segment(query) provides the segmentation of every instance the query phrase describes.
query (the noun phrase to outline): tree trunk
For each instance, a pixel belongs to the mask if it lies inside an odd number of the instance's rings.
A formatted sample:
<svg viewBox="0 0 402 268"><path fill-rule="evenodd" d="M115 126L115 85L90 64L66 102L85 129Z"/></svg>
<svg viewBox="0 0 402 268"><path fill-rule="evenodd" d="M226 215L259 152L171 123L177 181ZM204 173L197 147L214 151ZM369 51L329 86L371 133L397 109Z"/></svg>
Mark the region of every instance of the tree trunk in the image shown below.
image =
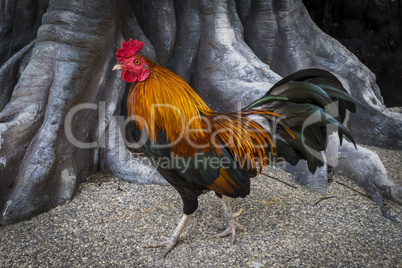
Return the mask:
<svg viewBox="0 0 402 268"><path fill-rule="evenodd" d="M112 69L115 62L115 52L121 41L131 38L145 41L143 54L176 72L191 85L212 108L221 111L232 111L251 102L266 92L280 77L300 69L314 67L326 69L334 73L354 96L366 104L351 116L349 126L357 140L361 143L401 149L402 115L385 109L373 74L358 59L335 40L320 31L311 20L301 0L213 1L156 0L128 1L101 0L97 1L26 0L3 2L0 8L0 79L1 83L0 116L0 224L7 224L27 219L71 199L78 184L91 173L101 170L126 180L139 183L166 183L146 160L127 150L124 132L127 127L123 118L126 114L125 99L128 87Z"/></svg>

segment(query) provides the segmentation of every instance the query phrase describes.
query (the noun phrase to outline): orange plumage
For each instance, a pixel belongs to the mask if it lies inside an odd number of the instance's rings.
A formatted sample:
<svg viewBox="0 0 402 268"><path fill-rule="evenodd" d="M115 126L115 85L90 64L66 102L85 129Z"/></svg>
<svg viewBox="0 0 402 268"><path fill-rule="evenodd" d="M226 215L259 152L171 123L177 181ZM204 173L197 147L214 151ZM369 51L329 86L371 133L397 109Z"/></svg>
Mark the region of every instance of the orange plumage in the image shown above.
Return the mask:
<svg viewBox="0 0 402 268"><path fill-rule="evenodd" d="M200 152L208 152L215 149L220 156L219 139L228 148L236 160L246 162L248 157L250 163L261 163L260 169L266 163L267 145L273 150L273 143L270 136L263 127L245 117L252 114L261 114L279 116L266 110L260 110L254 109L225 114L213 112L185 81L171 71L156 64L143 56L137 56L142 58L150 68L150 74L146 82L133 85L128 96L127 102L129 114L143 121L143 125L150 140L155 142L158 131L165 131L168 141L172 143L171 152L180 157L190 157ZM259 161L251 161L258 157Z"/></svg>

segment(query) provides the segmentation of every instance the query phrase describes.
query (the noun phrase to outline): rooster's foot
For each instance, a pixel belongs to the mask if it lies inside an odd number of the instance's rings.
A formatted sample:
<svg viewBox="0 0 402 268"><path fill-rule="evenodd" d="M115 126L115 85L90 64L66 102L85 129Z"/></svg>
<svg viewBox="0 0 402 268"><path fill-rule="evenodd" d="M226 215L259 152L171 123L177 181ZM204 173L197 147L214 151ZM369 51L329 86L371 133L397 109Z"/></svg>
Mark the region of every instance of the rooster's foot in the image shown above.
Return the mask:
<svg viewBox="0 0 402 268"><path fill-rule="evenodd" d="M222 232L212 236L209 238L216 238L226 236L231 234L232 236L232 244L234 243L236 234L236 228L238 227L242 227L239 223L235 221L235 217L239 216L241 214L242 210L241 208L237 213L232 213L229 203L229 198L225 196L222 196L221 200L225 213L227 217L228 227Z"/></svg>
<svg viewBox="0 0 402 268"><path fill-rule="evenodd" d="M236 234L236 228L238 227L242 227L236 220L235 222L235 217L239 216L241 214L242 210L241 208L238 212L234 213L229 215L228 226L223 232L216 234L210 237L211 239L213 238L217 238L226 236L231 234L232 236L232 244L234 243Z"/></svg>
<svg viewBox="0 0 402 268"><path fill-rule="evenodd" d="M173 237L173 236L169 238L170 237L163 236L163 239L165 239L165 241L159 242L155 244L148 245L142 246L145 248L151 248L166 247L166 249L163 255L163 258L167 257L166 256L170 251L177 243L179 241L179 237Z"/></svg>
<svg viewBox="0 0 402 268"><path fill-rule="evenodd" d="M191 215L189 215L183 214L183 215L178 224L172 236L171 237L167 237L163 236L163 239L165 239L165 241L159 242L155 244L143 246L145 248L149 248L166 247L166 249L163 255L163 258L167 257L166 256L170 251L177 243L181 234Z"/></svg>

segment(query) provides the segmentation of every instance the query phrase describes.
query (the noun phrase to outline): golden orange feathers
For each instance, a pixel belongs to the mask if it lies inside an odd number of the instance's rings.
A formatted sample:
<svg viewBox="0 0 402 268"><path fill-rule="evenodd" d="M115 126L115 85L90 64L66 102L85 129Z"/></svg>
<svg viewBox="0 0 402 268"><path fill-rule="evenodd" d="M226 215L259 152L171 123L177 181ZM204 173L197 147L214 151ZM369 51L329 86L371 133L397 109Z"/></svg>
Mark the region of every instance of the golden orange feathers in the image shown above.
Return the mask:
<svg viewBox="0 0 402 268"><path fill-rule="evenodd" d="M155 142L159 131L165 132L167 140L171 143L171 153L181 157L189 157L201 152L207 152L214 149L220 156L220 146L226 146L237 161L248 161L253 169L256 165L260 167L267 165L267 145L273 151L273 145L270 135L262 126L246 117L253 114L280 116L264 110L253 109L231 113L217 113L210 109L189 85L182 79L171 71L156 64L147 59L151 72L146 81L134 84L131 88L128 98L128 112L140 127L142 134L145 129L150 140Z"/></svg>

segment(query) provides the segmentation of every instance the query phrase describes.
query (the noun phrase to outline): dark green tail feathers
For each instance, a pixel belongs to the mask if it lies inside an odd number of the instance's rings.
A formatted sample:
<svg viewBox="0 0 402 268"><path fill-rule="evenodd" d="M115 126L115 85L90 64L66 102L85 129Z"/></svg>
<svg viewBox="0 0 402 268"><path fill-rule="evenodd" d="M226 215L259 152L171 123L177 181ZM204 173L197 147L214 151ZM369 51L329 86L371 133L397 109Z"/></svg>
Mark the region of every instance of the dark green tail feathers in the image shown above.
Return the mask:
<svg viewBox="0 0 402 268"><path fill-rule="evenodd" d="M274 120L273 117L267 117L271 122L271 132L275 131L275 133L270 133L275 137L276 145L276 153L278 157L282 157L292 165L297 164L300 159L306 159L310 171L314 173L317 167L323 166L324 162L320 152L326 149L328 135L337 130L342 145L343 135L356 145L354 140L350 133L342 124L346 116L346 110L352 112L356 112L356 106L359 102L349 95L341 83L334 75L327 71L319 69L306 69L297 72L284 78L278 82L261 98L249 105L246 109L257 108L281 115ZM288 126L294 135L294 138L285 130L284 125Z"/></svg>

